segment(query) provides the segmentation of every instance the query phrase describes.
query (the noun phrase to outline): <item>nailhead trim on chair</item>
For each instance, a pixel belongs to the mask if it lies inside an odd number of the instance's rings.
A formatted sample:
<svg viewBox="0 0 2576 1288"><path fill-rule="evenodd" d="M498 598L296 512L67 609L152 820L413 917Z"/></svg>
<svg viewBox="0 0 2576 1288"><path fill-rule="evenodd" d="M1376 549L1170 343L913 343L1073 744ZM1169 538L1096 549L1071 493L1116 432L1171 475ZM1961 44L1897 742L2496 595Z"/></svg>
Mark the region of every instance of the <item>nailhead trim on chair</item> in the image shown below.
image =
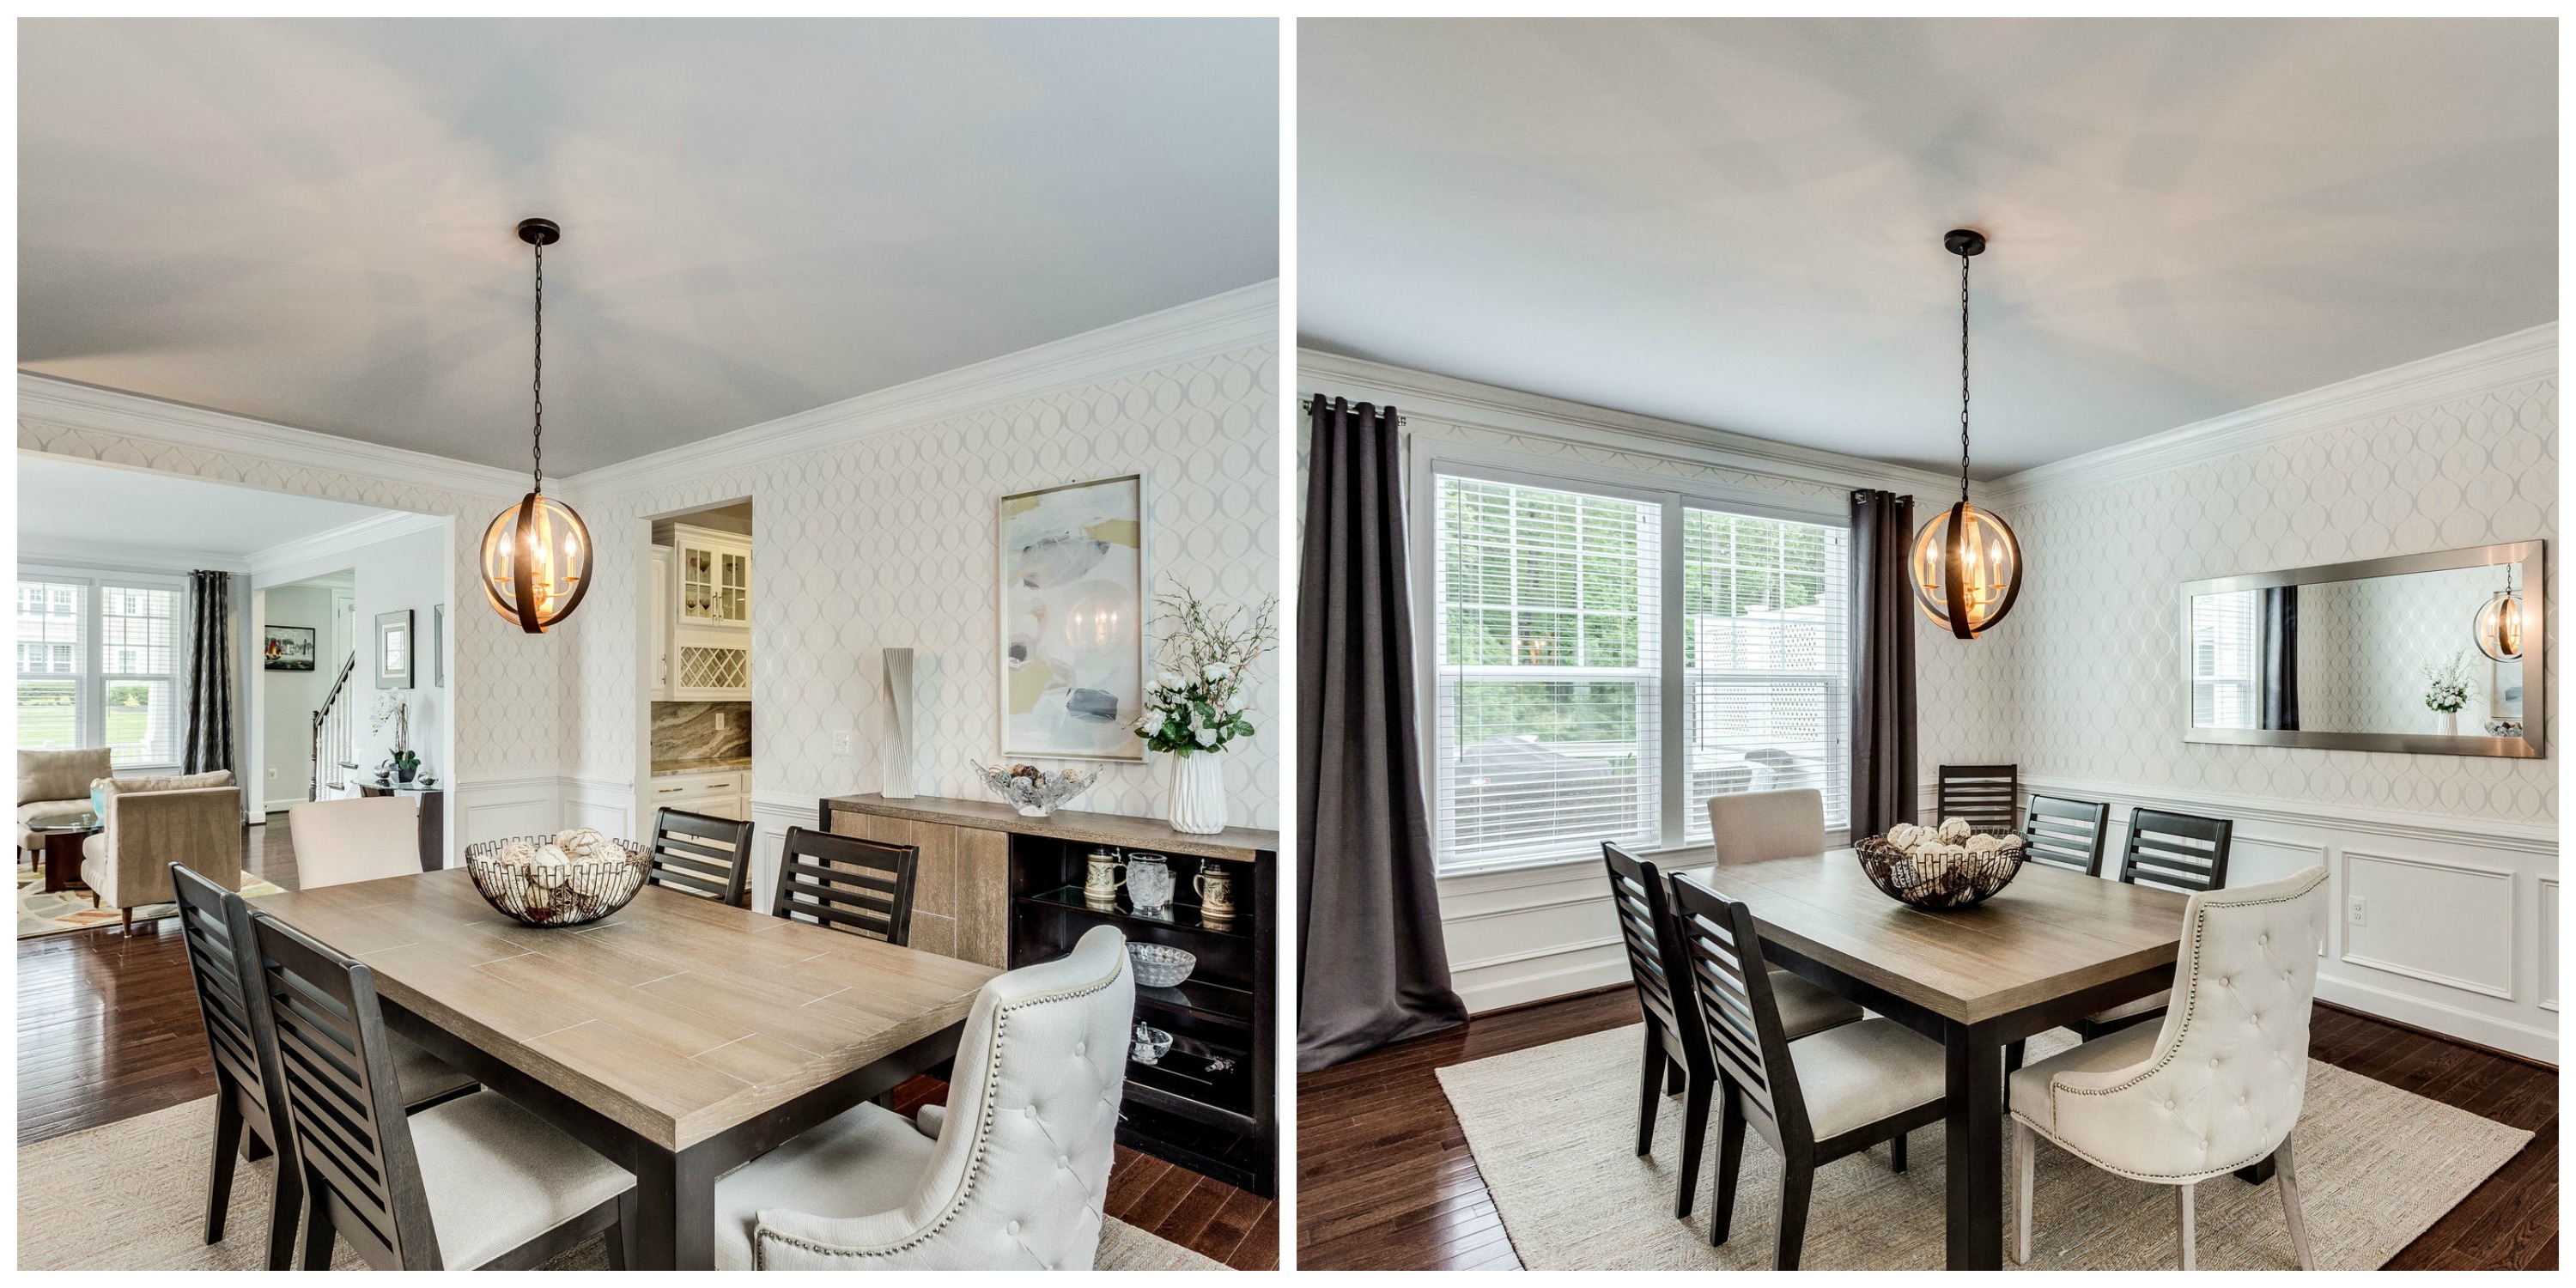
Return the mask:
<svg viewBox="0 0 2576 1288"><path fill-rule="evenodd" d="M2270 1151L2197 1173L2173 1175L2141 1173L2116 1167L2064 1142L2057 1135L2016 1111L2011 1115L2059 1147L2102 1170L2131 1179L2161 1183L2193 1183L2240 1170L2261 1161ZM2052 1079L2048 1092L2053 1097L2058 1094L2093 1096L2107 1095L2133 1088L2163 1070L2181 1049L2195 1019L2198 990L2192 988L2183 1000L2182 1021L2171 1049L2165 1056L2130 1080L2113 1087L2091 1089L2062 1088ZM2276 898L2224 904L2220 906L2249 908L2296 901L2316 889L2316 882L2296 892ZM2208 913L2205 907L2194 922L2193 937L2196 959L2205 934Z"/></svg>
<svg viewBox="0 0 2576 1288"><path fill-rule="evenodd" d="M939 1216L900 1243L872 1248L848 1248L822 1244L772 1231L756 1224L753 1237L754 1269L766 1271L765 1245L772 1241L822 1255L859 1257L892 1255L909 1250L936 1235L957 1217L973 1195L974 1181L989 1143L1003 1044L1010 1012L1026 1007L1089 996L1113 985L1127 964L1124 951L1110 974L1088 985L1024 999L997 1009L974 1148L970 1155L961 1189ZM1105 1221L1105 1213L1095 1210L1093 1214Z"/></svg>

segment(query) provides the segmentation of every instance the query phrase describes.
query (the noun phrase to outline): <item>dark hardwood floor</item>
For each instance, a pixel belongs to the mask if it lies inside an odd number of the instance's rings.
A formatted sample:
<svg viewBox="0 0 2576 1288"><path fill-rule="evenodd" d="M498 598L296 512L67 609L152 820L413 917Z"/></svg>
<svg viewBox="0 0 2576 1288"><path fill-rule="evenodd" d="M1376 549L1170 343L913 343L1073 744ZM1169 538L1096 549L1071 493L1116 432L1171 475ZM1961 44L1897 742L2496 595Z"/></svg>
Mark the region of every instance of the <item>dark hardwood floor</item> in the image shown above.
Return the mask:
<svg viewBox="0 0 2576 1288"><path fill-rule="evenodd" d="M18 1143L25 1145L199 1099L215 1091L212 1067L175 919L138 922L130 938L116 926L18 942ZM1276 1202L1120 1146L1105 1207L1113 1217L1242 1270L1276 1269L1281 1243ZM282 818L264 827L246 828L244 866L283 888L295 888L294 852ZM902 1111L944 1099L945 1083L919 1077L898 1090Z"/></svg>
<svg viewBox="0 0 2576 1288"><path fill-rule="evenodd" d="M1298 1078L1299 1269L1518 1269L1517 1258L1434 1072L1440 1068L1640 1022L1634 991L1620 988L1483 1016L1456 1030L1397 1045L1335 1068ZM2387 1265L2389 1269L2556 1269L2558 1262L2558 1072L2319 1003L2312 1022L2311 1054L2317 1059L2536 1134L2521 1152Z"/></svg>

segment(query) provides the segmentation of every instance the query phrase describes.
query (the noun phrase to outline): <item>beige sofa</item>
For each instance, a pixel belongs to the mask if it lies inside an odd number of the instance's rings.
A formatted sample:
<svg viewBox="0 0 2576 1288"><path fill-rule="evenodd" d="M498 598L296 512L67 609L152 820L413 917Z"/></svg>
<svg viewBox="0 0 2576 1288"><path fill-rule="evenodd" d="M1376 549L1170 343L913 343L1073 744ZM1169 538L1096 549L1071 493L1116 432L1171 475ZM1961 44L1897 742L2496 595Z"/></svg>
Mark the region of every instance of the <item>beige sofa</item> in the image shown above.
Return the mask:
<svg viewBox="0 0 2576 1288"><path fill-rule="evenodd" d="M109 778L104 796L103 831L83 841L81 875L99 905L119 908L130 932L134 908L176 900L167 865L178 862L231 890L240 888L243 820L240 793L229 770L165 778Z"/></svg>
<svg viewBox="0 0 2576 1288"><path fill-rule="evenodd" d="M40 864L46 838L27 829L32 819L51 815L87 812L91 807L90 793L93 781L111 776L111 750L103 748L66 750L20 750L18 754L18 820L22 858L32 854Z"/></svg>

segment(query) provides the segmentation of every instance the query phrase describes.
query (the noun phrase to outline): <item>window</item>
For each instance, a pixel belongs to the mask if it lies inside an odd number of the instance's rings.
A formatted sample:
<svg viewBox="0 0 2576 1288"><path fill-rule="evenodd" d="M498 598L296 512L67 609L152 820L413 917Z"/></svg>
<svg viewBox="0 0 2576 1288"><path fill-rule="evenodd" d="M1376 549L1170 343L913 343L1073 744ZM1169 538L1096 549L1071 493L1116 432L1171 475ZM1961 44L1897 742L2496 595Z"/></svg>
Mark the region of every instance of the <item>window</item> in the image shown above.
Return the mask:
<svg viewBox="0 0 2576 1288"><path fill-rule="evenodd" d="M2192 678L2193 725L2204 728L2249 729L2260 727L2256 707L2260 650L2258 591L2246 590L2194 596L2192 600L2193 635Z"/></svg>
<svg viewBox="0 0 2576 1288"><path fill-rule="evenodd" d="M115 768L168 766L179 761L179 593L173 586L137 585L128 580L30 579L19 582L18 645L19 747L62 748L106 745Z"/></svg>
<svg viewBox="0 0 2576 1288"><path fill-rule="evenodd" d="M1434 466L1433 847L1444 873L1591 856L1603 840L1646 848L1707 842L1706 799L1721 793L1800 787L1821 789L1829 826L1848 819L1847 530L1733 513L1670 498L1648 499L1486 478ZM1662 641L1677 616L1677 657ZM1676 543L1683 557L1676 572L1663 556Z"/></svg>

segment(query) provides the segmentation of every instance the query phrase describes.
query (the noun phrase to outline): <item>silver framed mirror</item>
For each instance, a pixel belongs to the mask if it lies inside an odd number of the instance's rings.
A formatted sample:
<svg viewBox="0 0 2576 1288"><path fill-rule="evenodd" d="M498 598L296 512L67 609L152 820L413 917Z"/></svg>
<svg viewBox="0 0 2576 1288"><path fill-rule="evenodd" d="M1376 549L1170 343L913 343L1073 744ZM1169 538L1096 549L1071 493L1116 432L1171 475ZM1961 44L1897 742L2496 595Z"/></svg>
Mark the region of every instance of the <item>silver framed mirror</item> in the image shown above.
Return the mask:
<svg viewBox="0 0 2576 1288"><path fill-rule="evenodd" d="M2193 581L2181 587L2180 620L2186 742L2524 758L2545 756L2545 540L2535 540Z"/></svg>

